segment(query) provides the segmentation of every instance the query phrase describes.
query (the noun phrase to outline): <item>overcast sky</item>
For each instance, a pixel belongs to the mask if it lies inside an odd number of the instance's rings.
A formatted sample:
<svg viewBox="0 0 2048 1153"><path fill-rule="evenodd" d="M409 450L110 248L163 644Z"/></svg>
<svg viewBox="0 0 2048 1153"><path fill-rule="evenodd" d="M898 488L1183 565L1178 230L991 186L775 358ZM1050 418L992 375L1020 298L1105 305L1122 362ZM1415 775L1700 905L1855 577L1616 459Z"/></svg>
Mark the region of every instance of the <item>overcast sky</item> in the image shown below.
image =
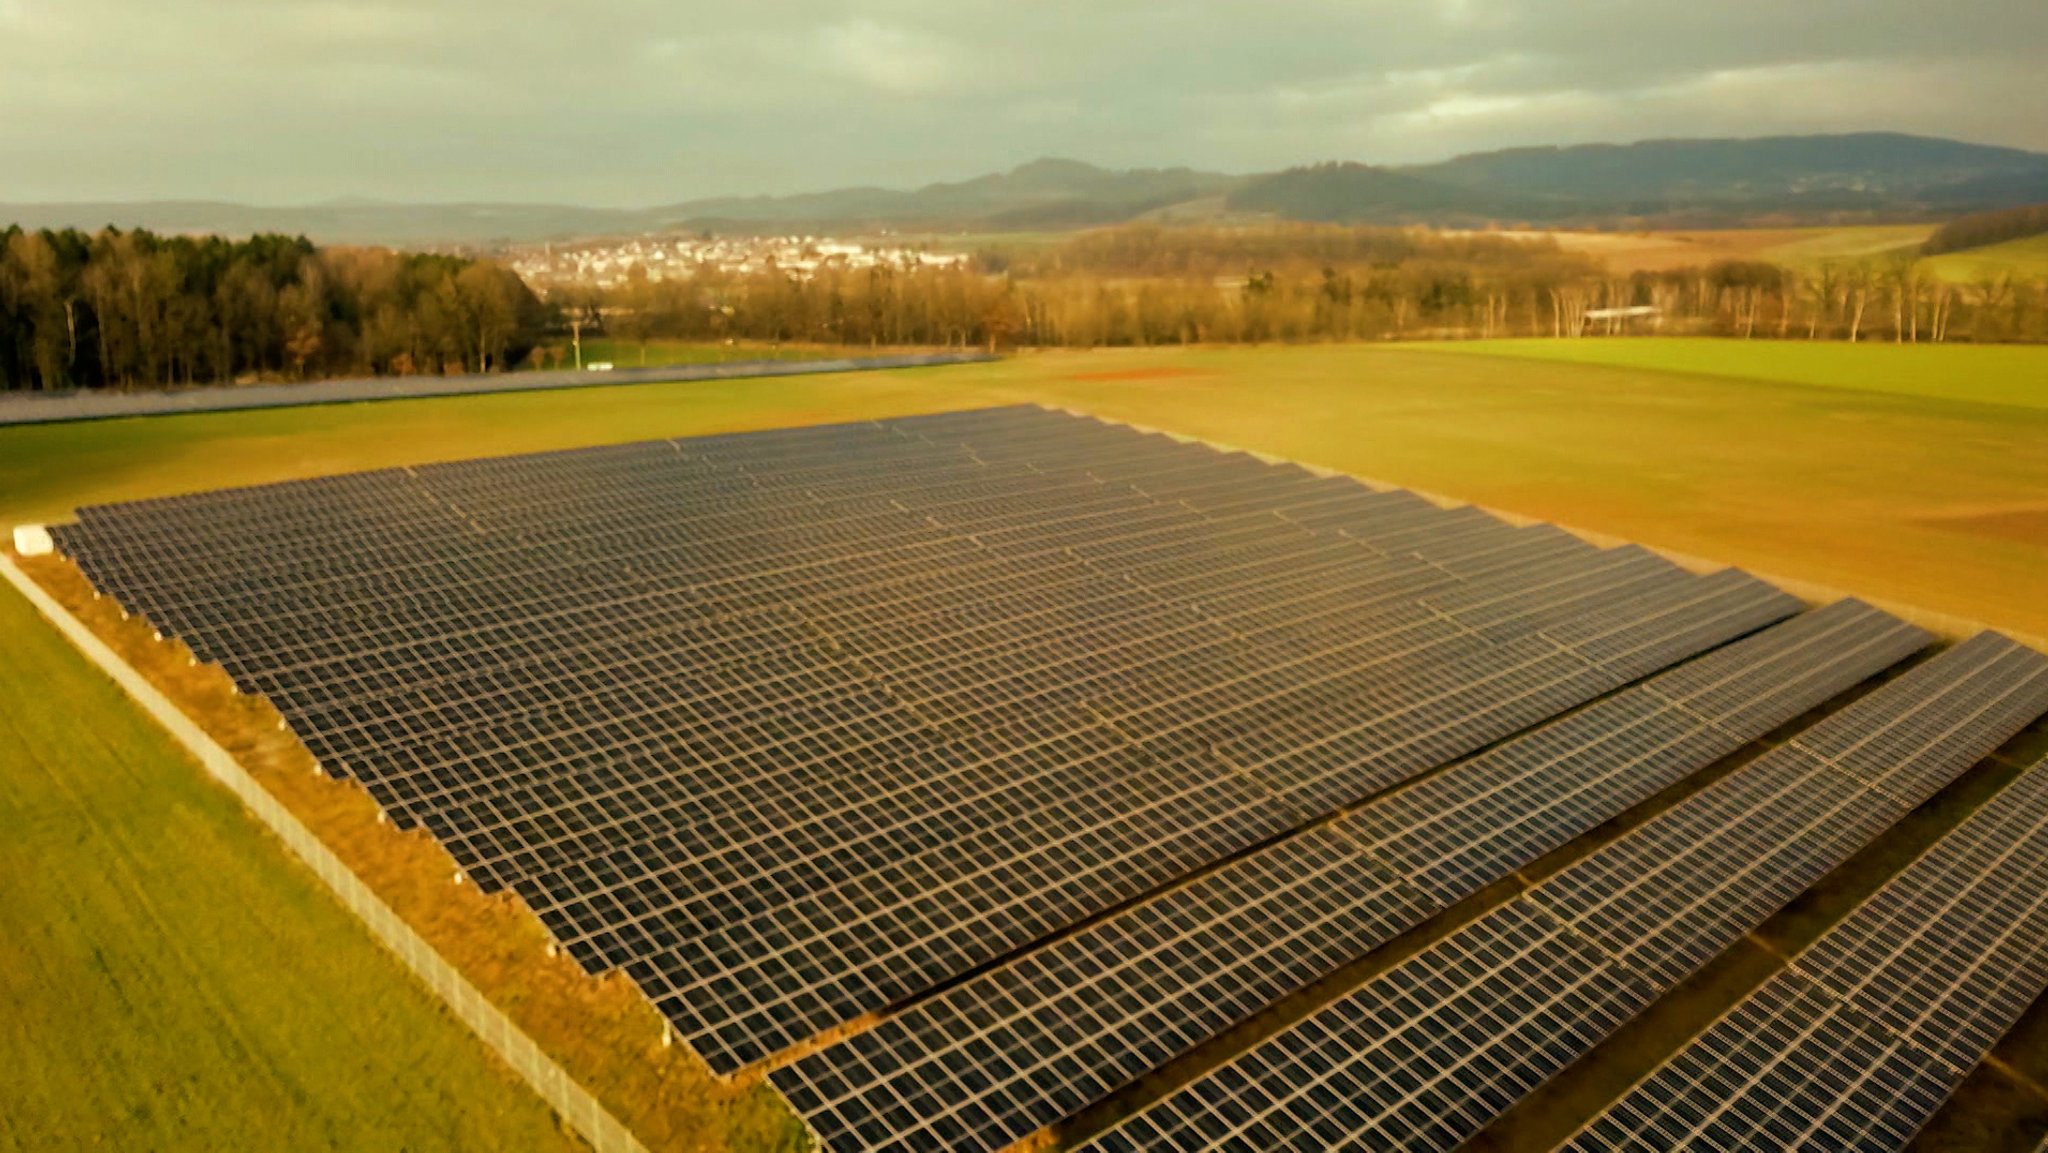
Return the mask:
<svg viewBox="0 0 2048 1153"><path fill-rule="evenodd" d="M1885 128L2048 150L2048 2L2041 0L1066 0L912 0L857 4L762 0L0 0L0 201L186 198L296 204L344 196L646 205L716 194L797 191L860 183L902 186L965 177L1053 154L1121 167L1179 165L1243 172L1335 158L1397 164L1506 145Z"/></svg>

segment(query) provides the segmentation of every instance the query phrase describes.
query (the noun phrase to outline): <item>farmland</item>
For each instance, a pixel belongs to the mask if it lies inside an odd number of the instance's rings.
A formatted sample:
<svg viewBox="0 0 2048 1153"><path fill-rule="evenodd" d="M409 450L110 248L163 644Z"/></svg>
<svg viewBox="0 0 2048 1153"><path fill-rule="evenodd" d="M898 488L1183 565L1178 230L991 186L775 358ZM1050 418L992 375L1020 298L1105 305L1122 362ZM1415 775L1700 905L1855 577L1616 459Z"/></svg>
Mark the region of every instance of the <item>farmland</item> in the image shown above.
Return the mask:
<svg viewBox="0 0 2048 1153"><path fill-rule="evenodd" d="M1588 232L1551 231L1508 234L1548 238L1565 251L1590 257L1616 273L1659 272L1706 266L1725 261L1767 262L1799 272L1811 272L1825 265L1883 264L1912 256L1934 230L1933 225L1872 225L1833 227ZM2048 237L2038 236L1924 259L1924 269L1950 284L1970 284L2007 275L2024 279L2048 277Z"/></svg>
<svg viewBox="0 0 2048 1153"><path fill-rule="evenodd" d="M2048 277L2048 234L2030 237L1934 257L1928 262L1938 275L1951 282L1968 283L2009 275L2034 279Z"/></svg>
<svg viewBox="0 0 2048 1153"><path fill-rule="evenodd" d="M1784 575L2048 634L2048 610L2036 595L2048 548L2048 405L2033 391L2048 375L2046 350L1644 342L1410 347L1349 346L1032 355L993 365L847 376L642 386L0 430L0 522L61 519L81 504L433 460L1034 400L1197 435ZM153 841L151 877L234 895L209 922L189 899L154 918L27 913L89 941L77 947L54 935L8 967L29 973L81 952L131 970L168 957L198 965L168 940L254 927L278 957L320 957L301 988L391 989L303 1008L228 989L207 1000L168 997L129 1080L106 1076L91 1097L54 1083L30 1099L113 1115L175 1116L185 1098L148 1071L180 1067L189 1036L217 1015L252 1037L283 1026L334 1029L320 1014L364 1015L358 1030L410 1013L403 1042L372 1033L350 1052L391 1054L394 1066L434 1068L445 1081L379 1082L380 1063L354 1070L353 1107L437 1130L373 1135L370 1144L540 1145L554 1138L544 1113L489 1068L345 919L266 851L246 824L10 596L0 621L16 642L0 736L31 752L60 738L80 712L113 718L92 736L109 750L63 771L104 773L50 806L51 838L7 846L48 871L50 860L121 859L122 829L84 822L81 796L111 792L135 800L137 821L194 812L229 830ZM291 1106L257 1083L218 1106L227 1114L198 1143L224 1144ZM301 1103L302 1145L349 1143L360 1131ZM52 910L95 907L67 875L31 897ZM190 1132L176 1118L143 1133L148 1145ZM118 1009L77 1035L122 1034ZM266 953L240 971L290 972ZM62 1072L89 1073L89 1056L65 1056ZM77 982L78 997L105 996L106 982ZM203 958L237 956L230 944L208 947ZM158 987L208 988L190 977ZM70 1008L65 1028L92 1016ZM431 1108L407 1094L435 1093Z"/></svg>
<svg viewBox="0 0 2048 1153"><path fill-rule="evenodd" d="M1602 341L1513 340L1440 345L1441 351L1623 369L1847 390L1932 401L2048 409L2048 382L2040 350L2017 346L1901 347L1880 341L1850 347L1799 342L1753 342L1705 339Z"/></svg>

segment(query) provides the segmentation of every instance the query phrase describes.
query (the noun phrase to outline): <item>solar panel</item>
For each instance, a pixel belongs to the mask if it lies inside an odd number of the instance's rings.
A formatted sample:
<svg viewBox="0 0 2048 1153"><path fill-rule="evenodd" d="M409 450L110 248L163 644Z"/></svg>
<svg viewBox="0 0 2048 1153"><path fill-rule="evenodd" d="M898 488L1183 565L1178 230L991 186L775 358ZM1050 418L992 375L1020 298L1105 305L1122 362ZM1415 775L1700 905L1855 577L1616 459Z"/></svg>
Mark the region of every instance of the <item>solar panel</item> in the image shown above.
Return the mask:
<svg viewBox="0 0 2048 1153"><path fill-rule="evenodd" d="M1288 987L1289 975L1322 971L1427 913L1400 882L1366 859L1339 831L1315 831L974 981L872 1032L773 1075L831 1147L994 1149L1072 1112L1251 1013ZM1210 972L1216 952L1234 948L1266 962L1266 974Z"/></svg>
<svg viewBox="0 0 2048 1153"><path fill-rule="evenodd" d="M850 1044L825 1049L772 1076L832 1147L995 1149L1059 1120L1247 1017L1264 1005L1335 970L1431 914L1774 726L1773 712L1801 713L1927 644L1927 634L1867 606L1845 601L1738 642L1365 807L1343 822L1284 842L900 1014ZM1712 688L1732 705L1772 701L1725 731L1672 702Z"/></svg>
<svg viewBox="0 0 2048 1153"><path fill-rule="evenodd" d="M1318 1150L1352 1148L1450 1148L1534 1085L1526 1061L1446 1062L1445 1054L1487 1048L1505 1053L1566 1054L1589 1047L1655 996L1651 988L1534 906L1518 901L1431 948L1426 965L1404 965L1125 1123L1087 1148L1105 1150Z"/></svg>
<svg viewBox="0 0 2048 1153"><path fill-rule="evenodd" d="M1985 632L1958 646L1951 660L1969 662L1969 672L1938 696L1925 698L1907 715L1877 731L1857 731L1841 725L1823 725L1797 739L1798 746L1869 783L1909 809L1931 796L1951 777L1940 758L1929 759L1926 750L1956 743L1987 754L2013 732L2016 720L2022 725L2048 710L2048 664L2038 652L1996 634Z"/></svg>
<svg viewBox="0 0 2048 1153"><path fill-rule="evenodd" d="M858 1013L885 1006L924 982L969 969L1068 920L1134 895L1190 868L1271 836L1314 811L1288 809L1258 793L1244 793L1237 806L1246 814L1238 824L1218 832L1183 823L1157 829L1121 853L1115 846L1133 840L1124 825L1104 826L1030 811L1011 824L932 839L930 850L895 873L879 873L840 885L831 894L837 909L794 908L804 924L793 928L789 908L768 910L743 929L684 939L675 952L697 978L688 984L667 972L658 988L697 1009L709 988L735 971L711 961L720 953L748 953L758 958L743 971L765 995L753 1005L729 999L718 1006L718 1016L740 1019L732 1037L773 1038L780 1006L787 1044ZM1358 673L1340 671L1311 695L1302 684L1315 661L1298 663L1269 690L1255 679L1233 681L1185 710L1170 700L1128 722L1117 715L1118 697L1096 705L1139 749L1158 748L1214 766L1213 788L1240 788L1245 777L1227 766L1256 771L1265 763L1246 756L1238 740L1216 745L1214 760L1201 756L1207 742L1175 743L1188 724L1220 731L1291 731L1285 719L1312 703L1318 725L1365 712L1395 719L1349 746L1366 751L1413 750L1388 773L1406 775L1482 744L1496 728L1511 732L1591 694L1586 666L1539 646L1522 665L1494 678L1477 669L1463 674L1464 685L1411 702L1378 702ZM1087 803L1122 806L1147 800L1140 787L1102 790L1097 782ZM972 864L989 858L1005 863L975 874ZM884 944L857 958L850 951L876 939ZM1435 742L1422 746L1407 728L1419 728ZM808 967L819 975L808 981L792 974ZM1205 798L1201 811L1218 811L1222 806ZM1332 670L1365 668L1350 659ZM754 930L772 925L778 937ZM1051 841L1042 853L1027 847ZM1019 840L1001 840L1013 828Z"/></svg>
<svg viewBox="0 0 2048 1153"><path fill-rule="evenodd" d="M2039 948L2048 926L2048 763L2039 763L1940 843L1929 854L1796 960L1798 971L1959 1072L1975 1064L2048 984L2048 953Z"/></svg>
<svg viewBox="0 0 2048 1153"><path fill-rule="evenodd" d="M1902 1148L2048 984L2048 957L2038 945L2048 930L2048 761L2023 774L1753 994L1588 1125L1571 1146L1580 1150L1711 1148Z"/></svg>
<svg viewBox="0 0 2048 1153"><path fill-rule="evenodd" d="M1908 773L1921 789L1955 777L2048 709L2048 657L2030 653L2014 664L2012 647L1995 637L1953 648L1819 723L1797 741L1776 749L1377 978L1318 1014L1178 1093L1099 1141L1106 1148L1447 1148L1463 1140L1867 842L1907 808L1881 785ZM1842 749L1884 749L1847 767L1815 754L1837 733L1861 734ZM1995 667L2010 679L1993 686L1980 676ZM1942 726L1927 722L1933 716L1971 719Z"/></svg>
<svg viewBox="0 0 2048 1153"><path fill-rule="evenodd" d="M630 973L718 1068L728 1070L925 991L1084 918L1697 651L1790 615L1794 601L1739 574L1694 578L1639 550L1600 550L1558 533L1082 418L1020 408L459 462L85 510L59 537L95 582L276 703L326 771L360 781L397 825L429 829L483 888L516 890L586 968Z"/></svg>
<svg viewBox="0 0 2048 1153"><path fill-rule="evenodd" d="M1365 808L1354 819L1358 834L1380 858L1394 865L1414 884L1450 903L1547 852L1601 822L1909 656L1932 641L1926 633L1856 601L1842 601L1672 669L1631 690Z"/></svg>
<svg viewBox="0 0 2048 1153"><path fill-rule="evenodd" d="M1900 1119L1930 1115L1944 1096L1937 1070L1925 1056L1871 1028L1810 982L1790 974L1769 982L1728 1017L1573 1142L1574 1149L1896 1149L1905 1146L1915 1126Z"/></svg>
<svg viewBox="0 0 2048 1153"><path fill-rule="evenodd" d="M835 1144L986 1148L1029 1136L1913 650L1923 634L1855 603L1803 616L1783 592L1734 571L1697 577L1639 548L1598 549L1564 533L1079 417L1021 407L458 462L83 510L57 537L96 584L275 702L327 772L359 781L397 825L428 829L482 888L515 890L586 969L628 973L720 1072L770 1057L878 1012L883 1022L774 1074ZM1394 1122L1329 1094L1358 1071L1325 1044L1276 1039L1286 1057L1240 1087L1271 1100L1228 1132L1338 1144L1444 1132L1486 1115L1856 843L1952 777L1957 763L2048 703L2039 655L1984 637L1883 689L1853 722L1827 722L1741 774L1747 790L1707 816L1680 805L1633 888L1587 863L1422 956L1478 981L1448 1001L1444 981L1407 965L1343 1005L1393 999L1344 1026L1350 1037L1414 1017L1391 1045ZM1502 1024L1496 991L1528 1011L1498 1030L1538 1056L1458 1050ZM1661 877L1652 866L1704 833L1724 848ZM1204 1108L1175 1106L1192 1133L1219 1124Z"/></svg>
<svg viewBox="0 0 2048 1153"><path fill-rule="evenodd" d="M1989 633L1948 651L1808 730L1734 779L1737 787L1696 799L1551 881L1531 896L1641 969L1677 980L1796 893L1912 807L1886 785L1910 778L1917 793L1930 794L2048 710L2048 658Z"/></svg>

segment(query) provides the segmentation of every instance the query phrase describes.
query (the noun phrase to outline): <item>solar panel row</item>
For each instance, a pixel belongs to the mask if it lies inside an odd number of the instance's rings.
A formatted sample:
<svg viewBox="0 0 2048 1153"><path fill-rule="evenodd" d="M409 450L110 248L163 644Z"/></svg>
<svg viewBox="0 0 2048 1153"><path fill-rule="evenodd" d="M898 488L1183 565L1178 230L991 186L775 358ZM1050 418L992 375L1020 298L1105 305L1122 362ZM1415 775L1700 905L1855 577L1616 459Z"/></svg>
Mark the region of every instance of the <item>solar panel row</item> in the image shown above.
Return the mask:
<svg viewBox="0 0 2048 1153"><path fill-rule="evenodd" d="M1169 679L1163 674L1091 700L1091 710L1140 751L1196 769L1195 781L1230 791L1229 808L1248 815L1217 833L1177 818L1135 843L1117 820L1148 801L1141 774L1119 788L1129 769L1095 773L1074 783L1079 802L1100 817L1037 806L992 820L986 810L961 813L961 828L943 835L908 835L921 855L770 909L736 927L682 929L660 973L636 973L661 1005L688 1004L674 1015L704 1023L684 1031L708 1051L723 1047L709 1032L724 1020L735 1060L754 1059L972 968L1044 933L1279 832L1340 799L1350 800L1561 710L1611 685L1615 670L1594 669L1551 644L1525 640L1464 656L1454 634L1404 651L1427 659L1397 670L1358 644L1266 672L1224 680L1200 693L1155 703L1145 695ZM1353 776L1306 803L1287 805L1246 786L1306 762L1326 767L1316 783L1345 770ZM1266 758L1246 754L1247 734L1330 729L1359 718L1340 751L1298 736ZM1745 584L1728 595L1741 598L1739 632L1782 614L1783 602ZM775 884L802 865L745 874L751 886ZM907 840L900 828L869 839L892 853ZM1224 802L1203 794L1195 802L1202 814L1226 809ZM1324 643L1344 632L1332 624Z"/></svg>
<svg viewBox="0 0 2048 1153"><path fill-rule="evenodd" d="M2048 658L1987 633L1920 666L1543 883L1522 900L1494 911L1104 1136L1094 1149L1449 1148L1468 1137L1860 847L1926 795L2048 710Z"/></svg>
<svg viewBox="0 0 2048 1153"><path fill-rule="evenodd" d="M1827 718L1739 775L1740 790L1678 807L1665 817L1541 886L1530 898L1641 971L1674 984L1955 776L2048 710L2048 658L1993 634L1984 634L1915 669L1852 707ZM1842 748L1839 759L1813 750Z"/></svg>
<svg viewBox="0 0 2048 1153"><path fill-rule="evenodd" d="M1970 1070L2048 986L2048 954L2039 947L2048 930L2048 761L2026 772L1766 984L1592 1122L1571 1146L1583 1150L1901 1148L1909 1141Z"/></svg>
<svg viewBox="0 0 2048 1153"><path fill-rule="evenodd" d="M1345 820L1284 842L913 1008L862 1036L808 1057L773 1077L831 1146L848 1148L998 1149L1077 1111L1577 834L1912 653L1932 638L1860 603L1842 602L1736 643L1366 806ZM1711 693L1741 718L1724 729L1683 703Z"/></svg>
<svg viewBox="0 0 2048 1153"><path fill-rule="evenodd" d="M1439 894L1449 903L1478 888L1471 879L1501 876L1656 793L1696 768L1724 757L1917 652L1933 641L1929 634L1858 602L1844 600L1657 675L1637 687L1364 809L1354 819L1360 838L1417 886Z"/></svg>
<svg viewBox="0 0 2048 1153"><path fill-rule="evenodd" d="M425 825L482 887L516 889L580 962L632 974L719 1069L731 1069L924 991L1077 921L1677 660L1793 613L1791 598L1736 573L1695 578L1638 549L1597 550L1566 535L1087 420L1016 409L465 462L83 511L61 542L98 583L276 702L328 772L357 778L400 826Z"/></svg>

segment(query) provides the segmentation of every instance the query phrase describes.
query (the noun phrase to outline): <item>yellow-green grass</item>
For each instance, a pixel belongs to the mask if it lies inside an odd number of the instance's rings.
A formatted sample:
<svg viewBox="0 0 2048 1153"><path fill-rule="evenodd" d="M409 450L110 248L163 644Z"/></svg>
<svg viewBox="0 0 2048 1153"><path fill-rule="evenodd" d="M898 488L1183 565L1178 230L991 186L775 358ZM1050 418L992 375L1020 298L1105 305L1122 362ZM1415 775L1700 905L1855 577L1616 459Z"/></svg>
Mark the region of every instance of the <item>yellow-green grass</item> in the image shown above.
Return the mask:
<svg viewBox="0 0 2048 1153"><path fill-rule="evenodd" d="M1522 234L1550 236L1564 249L1594 258L1616 273L1659 272L1731 261L1761 261L1811 274L1826 265L1888 269L1894 260L1916 256L1922 243L1936 230L1933 224L1910 224L1776 229L1684 230L1633 232L1555 232ZM1922 270L1949 283L1966 284L2008 276L2023 280L2048 279L2048 234L1930 258L1921 261Z"/></svg>
<svg viewBox="0 0 2048 1153"><path fill-rule="evenodd" d="M2008 276L2024 280L2048 280L2048 233L1929 258L1925 263L1936 275L1949 282L1969 284Z"/></svg>
<svg viewBox="0 0 2048 1153"><path fill-rule="evenodd" d="M995 364L840 376L689 383L156 418L0 430L0 522L64 519L79 504L434 460L1025 401L1054 404L1260 450L1717 560L2048 635L2048 408L2026 401L2048 376L2048 350L1642 341L1538 346L1503 342L1496 357L1483 345L1413 347L1333 346L1035 354ZM1531 349L1552 356L1628 355L1648 367L1539 360Z"/></svg>
<svg viewBox="0 0 2048 1153"><path fill-rule="evenodd" d="M455 1020L251 819L41 620L13 588L0 587L0 911L0 1149L567 1149L576 1147L539 1099Z"/></svg>
<svg viewBox="0 0 2048 1153"><path fill-rule="evenodd" d="M1803 269L1831 262L1842 263L1886 258L1897 254L1914 252L1934 230L1934 226L1925 224L1854 226L1803 230L1765 244L1756 251L1753 258Z"/></svg>
<svg viewBox="0 0 2048 1153"><path fill-rule="evenodd" d="M658 367L764 361L799 361L870 355L866 347L852 348L831 345L740 343L708 343L661 339L638 342L621 338L586 338L582 342L582 360L585 365L608 362L620 368L651 366ZM549 362L549 368L574 368L574 354L568 341L551 341L561 352L560 362Z"/></svg>
<svg viewBox="0 0 2048 1153"><path fill-rule="evenodd" d="M1746 381L1847 389L1931 400L2048 409L2048 354L2039 348L2013 345L1941 346L1922 344L1898 347L1887 339L1850 345L1826 342L1715 339L1711 338L1619 339L1590 338L1577 340L1504 340L1437 345L1443 351L1524 358L1583 365L1734 378Z"/></svg>

